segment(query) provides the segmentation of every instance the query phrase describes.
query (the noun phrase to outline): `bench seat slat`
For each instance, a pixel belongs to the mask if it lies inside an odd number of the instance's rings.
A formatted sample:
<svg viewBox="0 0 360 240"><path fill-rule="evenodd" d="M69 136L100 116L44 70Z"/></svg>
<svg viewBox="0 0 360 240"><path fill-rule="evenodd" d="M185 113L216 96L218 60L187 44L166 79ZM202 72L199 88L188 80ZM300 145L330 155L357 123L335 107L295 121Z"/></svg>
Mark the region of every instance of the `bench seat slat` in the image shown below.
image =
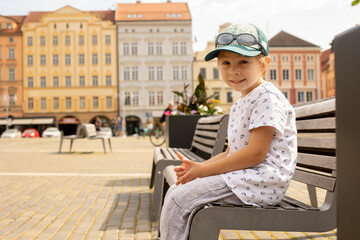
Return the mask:
<svg viewBox="0 0 360 240"><path fill-rule="evenodd" d="M305 165L306 166L310 166L323 168L325 169L336 170L336 157L330 156L319 155L304 153L298 153L297 158L297 164L301 166Z"/></svg>
<svg viewBox="0 0 360 240"><path fill-rule="evenodd" d="M217 132L212 132L200 130L196 130L194 136L200 135L201 136L212 138L216 138L218 134Z"/></svg>
<svg viewBox="0 0 360 240"><path fill-rule="evenodd" d="M204 124L202 125L200 125L196 127L196 129L203 130L208 130L217 131L219 128L220 124L214 124L210 125L206 124L206 125Z"/></svg>
<svg viewBox="0 0 360 240"><path fill-rule="evenodd" d="M210 146L214 146L216 143L216 139L208 139L197 136L194 136L194 137L193 141L200 142L203 144L210 145Z"/></svg>
<svg viewBox="0 0 360 240"><path fill-rule="evenodd" d="M336 179L330 176L321 175L317 174L318 173L303 171L305 170L296 169L295 174L294 172L293 180L308 184L333 192L335 188Z"/></svg>
<svg viewBox="0 0 360 240"><path fill-rule="evenodd" d="M297 141L298 143L298 147L316 148L323 149L336 149L336 137L335 133L300 133L299 132Z"/></svg>
<svg viewBox="0 0 360 240"><path fill-rule="evenodd" d="M331 98L333 99L327 99L322 101L318 101L313 103L307 103L303 105L299 106L294 106L294 109L296 113L296 117L299 118L309 118L314 116L325 115L330 115L335 113L336 104L335 103L335 98Z"/></svg>
<svg viewBox="0 0 360 240"><path fill-rule="evenodd" d="M192 146L193 147L194 147L202 151L210 154L211 155L213 151L213 149L209 147L203 146L205 145L200 144L197 142L193 141Z"/></svg>
<svg viewBox="0 0 360 240"><path fill-rule="evenodd" d="M202 158L194 153L187 149L182 149L181 151L180 149L180 154L181 152L184 156L193 161L200 162L202 162L206 160Z"/></svg>
<svg viewBox="0 0 360 240"><path fill-rule="evenodd" d="M295 199L288 196L285 196L282 201L287 204L292 205L299 209L303 209L309 211L319 211L319 209L306 204Z"/></svg>
<svg viewBox="0 0 360 240"><path fill-rule="evenodd" d="M332 118L315 119L309 120L302 120L296 121L296 126L298 131L307 130L335 130L336 124L336 120L333 116Z"/></svg>
<svg viewBox="0 0 360 240"><path fill-rule="evenodd" d="M168 148L161 148L161 151L163 155L165 158L166 159L173 159L173 158L170 153Z"/></svg>

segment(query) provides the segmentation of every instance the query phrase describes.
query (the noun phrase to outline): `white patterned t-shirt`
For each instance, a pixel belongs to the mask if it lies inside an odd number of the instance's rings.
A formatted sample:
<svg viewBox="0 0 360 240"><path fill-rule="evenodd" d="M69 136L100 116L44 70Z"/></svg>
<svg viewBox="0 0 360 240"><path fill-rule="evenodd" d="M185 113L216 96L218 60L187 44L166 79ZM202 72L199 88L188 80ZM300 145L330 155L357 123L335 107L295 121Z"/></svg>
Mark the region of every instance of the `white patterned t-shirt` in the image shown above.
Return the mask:
<svg viewBox="0 0 360 240"><path fill-rule="evenodd" d="M228 133L228 139L230 151L229 155L246 147L249 143L251 130L263 126L273 126L275 130L271 144L265 159L260 163L250 168L235 171L227 173L221 175L231 190L238 196L240 200L246 204L258 206L265 205L273 205L278 203L282 198L287 190L295 169L297 152L297 142L295 116L294 110L288 101L280 91L271 82L265 82L240 99L232 106L229 118Z"/></svg>

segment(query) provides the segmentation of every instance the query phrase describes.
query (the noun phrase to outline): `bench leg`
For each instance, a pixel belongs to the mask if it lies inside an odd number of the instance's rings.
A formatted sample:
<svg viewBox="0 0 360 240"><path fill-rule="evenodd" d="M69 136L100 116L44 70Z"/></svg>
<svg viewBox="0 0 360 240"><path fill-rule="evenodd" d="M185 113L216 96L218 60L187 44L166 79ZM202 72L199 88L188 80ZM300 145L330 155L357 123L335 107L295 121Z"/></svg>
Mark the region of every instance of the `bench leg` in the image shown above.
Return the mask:
<svg viewBox="0 0 360 240"><path fill-rule="evenodd" d="M111 141L109 137L108 140L109 146L111 153L112 151Z"/></svg>
<svg viewBox="0 0 360 240"><path fill-rule="evenodd" d="M149 188L151 189L152 187L153 189L155 177L155 172L156 166L154 161L153 159L152 170L150 180Z"/></svg>
<svg viewBox="0 0 360 240"><path fill-rule="evenodd" d="M59 153L61 153L62 144L63 142L63 138L61 138L60 142Z"/></svg>
<svg viewBox="0 0 360 240"><path fill-rule="evenodd" d="M153 193L152 200L152 205L150 219L152 221L157 221L159 217L162 204L163 196L163 192L164 178L162 174L162 171L158 170L156 170L155 176Z"/></svg>
<svg viewBox="0 0 360 240"><path fill-rule="evenodd" d="M70 141L70 153L72 151L72 147L73 143L74 140L72 138Z"/></svg>
<svg viewBox="0 0 360 240"><path fill-rule="evenodd" d="M106 153L105 142L104 138L101 139L102 141L104 152L105 155Z"/></svg>
<svg viewBox="0 0 360 240"><path fill-rule="evenodd" d="M317 208L318 206L317 199L316 188L313 186L308 184L307 186L310 199L311 205L313 207Z"/></svg>

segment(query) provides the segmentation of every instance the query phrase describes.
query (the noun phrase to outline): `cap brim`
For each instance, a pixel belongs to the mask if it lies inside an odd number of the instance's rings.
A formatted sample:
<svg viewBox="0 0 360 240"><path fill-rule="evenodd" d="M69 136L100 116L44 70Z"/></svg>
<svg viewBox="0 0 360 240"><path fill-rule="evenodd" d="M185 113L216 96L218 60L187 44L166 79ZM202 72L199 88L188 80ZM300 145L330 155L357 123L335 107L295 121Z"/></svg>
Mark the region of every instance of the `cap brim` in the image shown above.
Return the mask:
<svg viewBox="0 0 360 240"><path fill-rule="evenodd" d="M250 49L245 46L237 45L227 45L218 48L212 51L205 56L205 61L207 61L211 60L216 57L220 51L227 51L231 52L245 56L249 57L253 57L259 55L261 52L261 50L259 50L251 48Z"/></svg>

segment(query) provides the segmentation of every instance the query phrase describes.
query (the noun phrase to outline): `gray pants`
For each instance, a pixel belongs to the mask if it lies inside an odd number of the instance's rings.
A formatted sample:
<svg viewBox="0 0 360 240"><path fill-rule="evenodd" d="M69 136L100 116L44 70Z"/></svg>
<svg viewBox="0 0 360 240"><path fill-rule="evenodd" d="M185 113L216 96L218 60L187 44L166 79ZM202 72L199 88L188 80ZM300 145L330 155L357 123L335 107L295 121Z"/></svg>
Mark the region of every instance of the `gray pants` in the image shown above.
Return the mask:
<svg viewBox="0 0 360 240"><path fill-rule="evenodd" d="M190 221L194 212L208 203L213 202L221 204L230 204L243 205L242 201L231 191L220 175L212 176L203 178L199 178L183 185L171 186L168 191L165 198L164 204L162 208L160 220L160 228L161 240L184 240L188 239Z"/></svg>

